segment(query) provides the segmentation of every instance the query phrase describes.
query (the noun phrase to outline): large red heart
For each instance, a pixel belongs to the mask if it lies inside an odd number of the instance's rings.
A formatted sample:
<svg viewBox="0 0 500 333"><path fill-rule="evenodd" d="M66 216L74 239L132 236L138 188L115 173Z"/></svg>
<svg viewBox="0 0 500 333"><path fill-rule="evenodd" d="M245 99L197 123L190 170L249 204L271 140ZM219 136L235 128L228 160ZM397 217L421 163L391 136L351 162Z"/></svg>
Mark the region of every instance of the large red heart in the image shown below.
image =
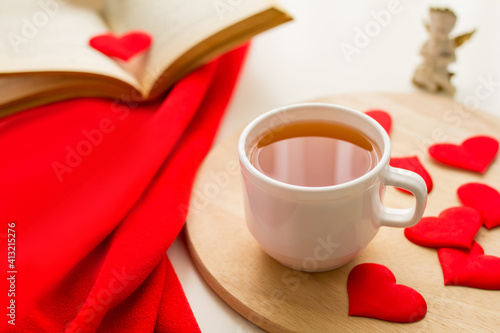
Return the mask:
<svg viewBox="0 0 500 333"><path fill-rule="evenodd" d="M420 162L417 156L412 156L408 157L394 157L390 159L390 166L401 168L412 171L420 175L424 180L427 186L427 192L430 193L433 187L433 182L431 176ZM407 190L397 188L403 191L409 193Z"/></svg>
<svg viewBox="0 0 500 333"><path fill-rule="evenodd" d="M137 31L133 32L130 32L119 37L109 33L96 36L90 39L89 44L90 46L108 56L118 58L127 61L132 57L149 48L152 42L150 35L144 32Z"/></svg>
<svg viewBox="0 0 500 333"><path fill-rule="evenodd" d="M349 315L375 318L395 322L415 322L420 320L426 315L427 309L427 305L422 295L413 289L404 285L396 284L396 279L392 272L386 267L380 264L368 263L358 265L352 269L348 277L347 288L349 300Z"/></svg>
<svg viewBox="0 0 500 333"><path fill-rule="evenodd" d="M471 250L466 250L446 248L442 248L438 250L439 259L442 267L445 285L455 285L492 290L500 290L500 258L495 256L488 255L484 255L484 250L478 243L474 242Z"/></svg>
<svg viewBox="0 0 500 333"><path fill-rule="evenodd" d="M432 145L428 150L429 154L436 160L447 165L477 172L484 173L497 154L499 146L499 144L497 140L491 137L483 136L476 136L468 139L459 145L445 143Z"/></svg>
<svg viewBox="0 0 500 333"><path fill-rule="evenodd" d="M477 210L481 213L485 227L489 229L500 225L500 193L495 189L485 184L477 183L467 183L458 188L457 193L460 200L465 206L471 207Z"/></svg>
<svg viewBox="0 0 500 333"><path fill-rule="evenodd" d="M392 127L392 119L390 115L385 111L377 109L375 109L366 111L364 113L376 120L386 131L388 135L390 135Z"/></svg>
<svg viewBox="0 0 500 333"><path fill-rule="evenodd" d="M436 248L446 247L470 249L473 243L475 237L482 224L482 219L480 213L471 207L461 207L449 208L441 212L438 217L423 217L420 222L413 226L405 229L404 233L406 238L417 245Z"/></svg>

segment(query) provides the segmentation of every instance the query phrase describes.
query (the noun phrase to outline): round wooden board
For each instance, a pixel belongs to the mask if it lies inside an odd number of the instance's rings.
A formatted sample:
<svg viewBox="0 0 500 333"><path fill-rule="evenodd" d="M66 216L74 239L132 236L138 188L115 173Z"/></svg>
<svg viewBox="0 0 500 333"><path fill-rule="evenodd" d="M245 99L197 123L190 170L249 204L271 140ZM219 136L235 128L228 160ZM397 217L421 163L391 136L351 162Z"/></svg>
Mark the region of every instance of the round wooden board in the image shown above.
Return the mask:
<svg viewBox="0 0 500 333"><path fill-rule="evenodd" d="M221 298L243 316L269 332L359 332L363 331L396 332L407 330L422 332L461 331L495 332L500 328L500 292L453 286L444 287L442 272L436 250L418 246L405 239L402 229L384 227L357 259L338 269L321 273L303 273L283 266L264 253L248 231L245 223L242 199L242 189L236 147L239 132L211 150L198 173L193 192L186 226L189 250L197 267L206 281ZM392 156L417 155L434 179L434 188L429 197L425 216L436 216L445 208L460 205L455 190L462 184L475 181L487 183L500 190L500 158L496 159L484 176L440 165L430 159L426 152L429 145L445 141L459 143L470 136L484 134L500 138L500 119L476 110L467 108L445 97L423 94L364 93L332 96L319 101L348 106L360 110L380 108L389 112L394 120L391 138L393 145ZM410 324L399 324L374 319L348 316L348 299L346 285L348 275L353 266L366 262L379 263L388 267L396 275L397 282L411 287L420 292L427 301L428 313L423 320ZM485 253L500 256L500 227L489 231L482 227L475 239L485 248ZM394 189L388 189L384 200L387 205L401 208L412 205L413 197Z"/></svg>

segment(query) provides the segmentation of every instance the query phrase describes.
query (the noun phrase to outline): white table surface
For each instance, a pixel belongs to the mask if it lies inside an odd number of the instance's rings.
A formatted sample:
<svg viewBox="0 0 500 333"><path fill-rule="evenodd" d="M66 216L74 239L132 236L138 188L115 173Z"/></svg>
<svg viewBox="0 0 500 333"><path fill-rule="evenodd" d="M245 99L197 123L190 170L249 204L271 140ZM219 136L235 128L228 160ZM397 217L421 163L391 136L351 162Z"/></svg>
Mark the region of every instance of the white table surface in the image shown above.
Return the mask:
<svg viewBox="0 0 500 333"><path fill-rule="evenodd" d="M284 6L296 19L254 38L248 58L233 98L216 139L216 143L221 141L259 115L275 107L314 99L322 96L340 93L365 92L411 92L416 90L411 83L412 72L420 62L419 49L428 37L422 22L428 17L428 7L448 7L456 12L458 19L452 36L477 28L476 35L456 51L457 61L449 68L456 73L453 82L457 89L455 100L471 105L500 117L500 0L457 0L453 1L379 0L334 1L330 0L280 0ZM196 269L180 236L167 252L177 273L202 332L232 333L263 332L225 304L204 281ZM354 40L357 29L373 26L374 18L373 13L387 8L392 5L397 9L386 26L375 32L366 46L358 48L359 53L351 55L350 63L339 47L346 43L355 46ZM492 82L486 88L484 81Z"/></svg>

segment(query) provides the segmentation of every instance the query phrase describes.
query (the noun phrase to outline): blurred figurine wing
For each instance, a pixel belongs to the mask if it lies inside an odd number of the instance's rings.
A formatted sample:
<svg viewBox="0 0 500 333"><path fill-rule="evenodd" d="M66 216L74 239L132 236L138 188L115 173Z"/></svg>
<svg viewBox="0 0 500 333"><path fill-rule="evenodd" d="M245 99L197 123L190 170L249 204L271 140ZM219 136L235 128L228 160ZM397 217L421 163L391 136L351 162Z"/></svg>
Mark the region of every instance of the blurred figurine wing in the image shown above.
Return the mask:
<svg viewBox="0 0 500 333"><path fill-rule="evenodd" d="M475 28L474 30L468 33L465 33L454 38L454 43L456 48L460 47L461 45L471 38L471 36L476 32Z"/></svg>
<svg viewBox="0 0 500 333"><path fill-rule="evenodd" d="M429 34L431 33L430 24L426 21L424 19L423 23L426 29L426 30Z"/></svg>

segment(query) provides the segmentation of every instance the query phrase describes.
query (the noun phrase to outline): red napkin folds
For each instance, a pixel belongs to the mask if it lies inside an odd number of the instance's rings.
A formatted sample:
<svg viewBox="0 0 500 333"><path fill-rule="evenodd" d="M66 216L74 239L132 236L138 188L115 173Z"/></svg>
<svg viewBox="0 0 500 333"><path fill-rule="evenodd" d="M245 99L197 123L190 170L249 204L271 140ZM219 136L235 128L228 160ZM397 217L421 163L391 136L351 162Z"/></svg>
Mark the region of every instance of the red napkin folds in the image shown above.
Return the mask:
<svg viewBox="0 0 500 333"><path fill-rule="evenodd" d="M0 154L2 158L0 177L0 221L16 221L16 326L1 321L0 332L198 332L198 326L166 254L167 250L183 226L195 172L208 150L230 97L246 52L244 47L229 53L191 73L175 86L163 102L139 105L101 99L80 99L65 101L28 110L0 120ZM6 272L7 260L2 260L1 269ZM7 247L3 242L1 253L6 253ZM3 290L7 290L7 280L3 279Z"/></svg>

